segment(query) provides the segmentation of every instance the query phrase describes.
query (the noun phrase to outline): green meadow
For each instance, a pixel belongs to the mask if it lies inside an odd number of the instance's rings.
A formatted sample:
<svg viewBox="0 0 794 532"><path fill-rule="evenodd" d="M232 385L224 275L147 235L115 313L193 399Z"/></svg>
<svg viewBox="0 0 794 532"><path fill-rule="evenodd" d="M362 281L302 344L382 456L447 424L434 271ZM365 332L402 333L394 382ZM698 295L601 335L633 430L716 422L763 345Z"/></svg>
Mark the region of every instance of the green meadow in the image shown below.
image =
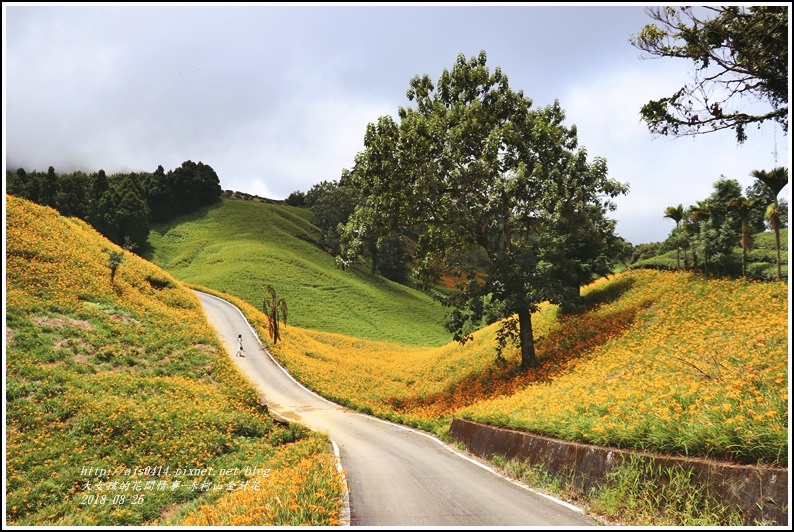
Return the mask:
<svg viewBox="0 0 794 532"><path fill-rule="evenodd" d="M203 209L174 223L153 226L149 239L152 248L144 256L182 281L208 287L239 297L260 310L270 284L288 302L288 324L312 330L334 332L359 338L393 342L410 345L439 346L450 341L451 335L442 328L446 309L427 295L370 273L366 267L358 266L344 270L337 267L334 258L315 245L320 231L310 223L310 209L236 199L223 199L219 205Z"/></svg>

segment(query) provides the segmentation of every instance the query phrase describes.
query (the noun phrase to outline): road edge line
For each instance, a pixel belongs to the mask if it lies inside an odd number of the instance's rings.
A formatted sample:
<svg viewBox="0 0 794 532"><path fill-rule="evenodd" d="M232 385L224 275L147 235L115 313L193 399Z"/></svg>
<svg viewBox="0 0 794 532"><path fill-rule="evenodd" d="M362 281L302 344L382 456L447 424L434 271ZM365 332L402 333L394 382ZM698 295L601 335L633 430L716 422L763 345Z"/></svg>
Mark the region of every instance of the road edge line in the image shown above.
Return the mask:
<svg viewBox="0 0 794 532"><path fill-rule="evenodd" d="M311 390L297 380L275 359L265 343L263 343L255 330L247 318L238 307L229 301L213 294L194 289L190 289L192 290L219 300L229 305L237 310L257 340L261 349L279 369L295 383L307 391L320 399L338 407L344 408ZM351 514L349 496L349 488L347 476L341 462L341 454L337 443L327 435L329 439L333 449L338 471L342 474L344 487L343 504L339 517L340 522L340 526L350 526ZM279 415L275 412L270 412L271 418L273 414Z"/></svg>
<svg viewBox="0 0 794 532"><path fill-rule="evenodd" d="M262 343L253 327L239 308L230 302L212 294L206 294L228 304L235 308L241 315L259 342L261 348L276 365L295 383L316 397L330 404L367 418L387 424L427 437L456 455L520 487L578 513L588 515L583 509L551 495L536 490L518 481L500 473L491 467L473 459L440 439L435 435L404 425L363 413L335 403L313 391L295 379L273 356L266 344ZM349 500L348 500L347 510L349 516ZM341 468L341 456L338 462ZM335 443L331 439L332 444L337 448ZM346 485L347 480L345 476Z"/></svg>

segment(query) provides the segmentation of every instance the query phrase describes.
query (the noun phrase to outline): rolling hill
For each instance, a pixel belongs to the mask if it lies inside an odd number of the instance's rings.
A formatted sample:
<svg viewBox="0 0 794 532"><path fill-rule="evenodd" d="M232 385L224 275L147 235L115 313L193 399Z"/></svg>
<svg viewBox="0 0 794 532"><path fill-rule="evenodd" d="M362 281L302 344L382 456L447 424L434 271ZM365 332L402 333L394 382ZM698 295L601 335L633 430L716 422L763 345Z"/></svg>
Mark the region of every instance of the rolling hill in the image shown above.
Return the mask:
<svg viewBox="0 0 794 532"><path fill-rule="evenodd" d="M377 276L373 277L363 266L343 270L337 267L334 258L316 246L318 231L309 221L311 212L305 208L224 198L218 206L201 210L177 222L153 227L149 239L152 249L143 255L181 280L239 296L253 306L261 309L267 285L272 285L288 305L288 323L307 329L339 333L357 337L413 345L438 346L450 342L451 335L442 328L445 312L441 305L425 294Z"/></svg>
<svg viewBox="0 0 794 532"><path fill-rule="evenodd" d="M278 428L257 409L251 389L233 397L242 384L221 352L187 286L222 295L240 307L263 338L267 338L265 316L258 310L267 284L288 300L290 322L272 353L302 382L324 396L356 409L445 435L454 416L585 443L781 467L788 466L788 283L705 278L690 272L628 270L583 288L587 311L567 316L550 304L532 316L541 368L519 372L517 350L506 353L507 364L494 364L495 325L480 329L466 346L451 342L442 327L443 309L425 295L357 269L342 270L312 243L317 236L306 209L232 200L153 229L148 257L165 269L127 254L114 283L109 280L106 251L115 248L82 222L7 196L7 291L9 503L15 523L84 524L205 523L222 518L197 498L151 497L151 507L78 509L81 464L129 461L131 456L152 457L150 461L185 460L199 443L188 436L197 430L215 430L205 463L229 464L260 449L262 463L282 464L279 450L295 438L307 456L322 456L323 439ZM246 501L223 500L223 509L245 508ZM169 433L138 429L152 424L169 426ZM261 448L262 437L275 447Z"/></svg>
<svg viewBox="0 0 794 532"><path fill-rule="evenodd" d="M440 335L436 342L416 342L417 331L440 326L429 306L409 306L424 299L408 288L385 283L360 272L338 270L331 259L311 244L312 229L303 210L227 199L221 206L164 229L154 241L154 260L184 279L232 296L266 339L267 326L250 291L275 279L289 280L297 289L292 298L307 287L337 294L326 300L301 299L306 311L326 314L329 301L363 309L350 316L357 317L372 309L359 330L351 320L314 329L307 318L282 330L282 341L270 349L297 378L323 395L348 406L445 435L451 417L458 416L587 443L755 463L785 464L787 460L787 283L705 278L693 272L631 270L600 280L581 290L590 308L582 314L564 315L548 304L532 318L541 368L519 372L517 348L507 353L507 365L494 364L496 323L477 332L473 340L463 346ZM221 262L212 262L224 245L240 248ZM392 289L411 295L395 310ZM373 323L378 334L362 335ZM287 290L287 282L279 284L279 293ZM214 273L225 269L237 275ZM268 268L251 268L265 262ZM228 279L246 277L245 282Z"/></svg>

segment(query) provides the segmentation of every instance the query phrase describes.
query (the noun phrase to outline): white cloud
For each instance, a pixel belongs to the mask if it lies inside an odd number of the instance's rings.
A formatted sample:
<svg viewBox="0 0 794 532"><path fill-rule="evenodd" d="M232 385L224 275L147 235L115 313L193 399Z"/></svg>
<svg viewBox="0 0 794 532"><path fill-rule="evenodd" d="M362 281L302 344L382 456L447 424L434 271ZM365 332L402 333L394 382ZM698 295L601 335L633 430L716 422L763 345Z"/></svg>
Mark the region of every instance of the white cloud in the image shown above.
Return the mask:
<svg viewBox="0 0 794 532"><path fill-rule="evenodd" d="M714 182L722 176L737 180L744 189L755 181L749 174L753 170L774 167L775 136L771 125L749 131L749 139L742 145L737 145L733 131L728 130L686 138L663 137L654 138L640 119L640 107L651 100L670 95L689 79L688 69L670 63L640 62L636 67L625 70L607 71L599 78L571 88L561 100L569 122L577 124L580 144L586 147L590 156L606 157L611 177L630 184L629 195L617 199L618 210L612 214L618 221L618 232L634 244L665 240L672 228L661 218L665 207L682 204L685 208L712 194ZM777 132L777 150L784 156L787 139Z"/></svg>
<svg viewBox="0 0 794 532"><path fill-rule="evenodd" d="M730 131L685 139L653 138L638 116L642 103L668 95L689 79L687 61L641 60L626 38L649 22L641 7L411 6L380 8L298 6L13 6L4 5L4 153L10 166L44 170L52 164L57 170L153 171L159 164L169 171L188 159L214 167L223 187L281 200L296 190L306 191L321 180L337 180L363 146L366 125L408 104L404 92L412 75L426 73L436 80L461 51L468 56L487 50L490 68L500 65L514 90L522 90L540 107L557 98L590 155L606 157L613 178L630 183L631 192L617 201L618 231L633 243L661 240L670 232L660 214L668 205L689 204L706 197L721 174L739 180L744 188L752 182L749 171L773 167L775 139L769 128L750 132L750 139L739 148ZM790 160L789 140L777 131L779 162Z"/></svg>
<svg viewBox="0 0 794 532"><path fill-rule="evenodd" d="M329 96L306 103L297 100L281 108L277 116L260 116L234 132L235 142L223 149L207 148L206 152L212 154L209 163L218 173L223 188L246 191L263 195L266 188L269 198L283 199L296 190L306 192L315 184L325 180L338 180L343 169L352 167L356 153L363 149L363 138L368 123L377 121L379 116L390 113L389 104L357 101ZM256 185L261 192L253 192Z"/></svg>

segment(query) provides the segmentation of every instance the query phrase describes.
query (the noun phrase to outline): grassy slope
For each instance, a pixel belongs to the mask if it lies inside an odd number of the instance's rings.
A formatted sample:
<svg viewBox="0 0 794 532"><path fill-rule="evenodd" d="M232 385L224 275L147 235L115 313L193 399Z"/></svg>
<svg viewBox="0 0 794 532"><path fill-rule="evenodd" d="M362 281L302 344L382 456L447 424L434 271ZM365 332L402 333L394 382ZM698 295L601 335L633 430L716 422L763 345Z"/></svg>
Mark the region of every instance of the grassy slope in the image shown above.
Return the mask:
<svg viewBox="0 0 794 532"><path fill-rule="evenodd" d="M510 366L494 367L494 325L479 332L467 346L449 343L435 347L364 340L351 333L337 334L289 326L275 352L282 362L307 385L340 403L442 433L452 415L462 415L489 422L597 444L779 464L787 462L787 284L710 280L683 273L636 271L605 279L584 290L594 307L584 315L559 318L554 307L548 307L533 318L542 368L526 375L515 371L519 353L509 354ZM265 338L265 325L254 308L242 306ZM401 319L400 326L411 330L416 325ZM308 280L296 280L297 284L316 282L316 273ZM181 231L183 224L170 229Z"/></svg>
<svg viewBox="0 0 794 532"><path fill-rule="evenodd" d="M494 366L495 325L480 330L466 346L451 343L436 349L367 342L344 336L292 328L274 352L297 378L320 393L354 408L444 434L453 415L586 443L754 463L787 465L788 427L787 284L703 279L691 274L637 270L600 281L584 290L593 307L585 314L560 317L551 305L532 318L541 367L524 373L517 370L520 357L517 348L507 354L508 365Z"/></svg>
<svg viewBox="0 0 794 532"><path fill-rule="evenodd" d="M443 328L444 309L426 295L379 277L374 278L360 268L344 270L336 268L334 259L314 244L318 236L317 229L308 222L309 209L238 200L226 199L219 205L173 223L154 227L149 238L153 250L146 256L179 279L239 296L256 308L261 307L269 283L288 303L288 323L314 330L336 332L357 337L415 345L438 346L448 342L451 336Z"/></svg>
<svg viewBox="0 0 794 532"><path fill-rule="evenodd" d="M341 504L341 487L326 437L295 426L280 428L259 407L256 392L236 369L207 322L197 297L162 269L127 253L112 285L109 278L106 249L119 250L81 220L62 218L54 210L6 195L6 523L16 525L332 524ZM126 468L170 467L170 474L141 480L168 481L168 489L133 487L137 479L123 473ZM273 475L259 478L260 490L252 489L255 478L239 473L220 478L219 469L270 468ZM98 491L97 480L129 482L126 489ZM177 468L213 469L187 479L176 475ZM244 488L226 491L229 482L253 481ZM156 290L147 278L169 286ZM104 478L96 478L96 470L107 470ZM174 490L171 480L184 483ZM202 487L188 487L196 479Z"/></svg>

